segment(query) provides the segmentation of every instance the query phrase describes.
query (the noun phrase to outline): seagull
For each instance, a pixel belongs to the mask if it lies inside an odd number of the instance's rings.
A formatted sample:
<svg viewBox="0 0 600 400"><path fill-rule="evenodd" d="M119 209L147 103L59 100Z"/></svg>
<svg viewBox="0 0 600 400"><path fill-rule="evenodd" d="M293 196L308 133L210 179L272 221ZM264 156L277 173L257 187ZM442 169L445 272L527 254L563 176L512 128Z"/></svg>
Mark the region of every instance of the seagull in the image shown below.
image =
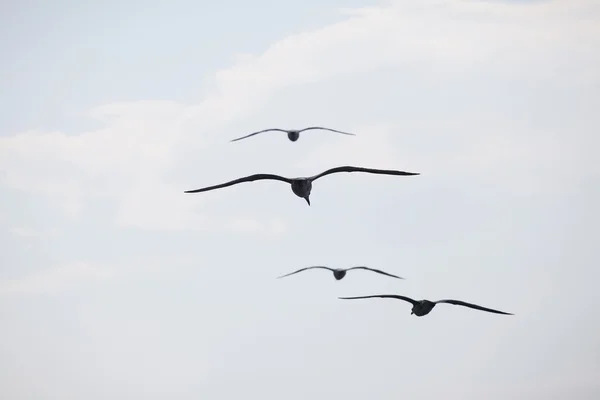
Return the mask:
<svg viewBox="0 0 600 400"><path fill-rule="evenodd" d="M369 270L381 274L395 278L400 279L405 279L405 278L390 274L380 270L369 268L365 266L357 266L345 269L339 268L335 269L324 266L312 266L303 268L291 273L286 274L278 277L277 279L292 275L306 270L313 269L324 269L332 271L334 276L336 280L340 280L345 277L347 271L358 269Z"/></svg>
<svg viewBox="0 0 600 400"><path fill-rule="evenodd" d="M303 129L297 130L290 130L275 128L267 129L252 133L248 135L231 140L230 142L232 142L247 138L261 133L269 131L273 131L286 132L289 140L293 142L298 141L300 133L309 130L314 130L318 129L322 130L326 130L342 134L355 136L355 134L340 131L324 127L308 127Z"/></svg>
<svg viewBox="0 0 600 400"><path fill-rule="evenodd" d="M415 175L420 175L420 173L407 172L394 170L387 170L348 166L342 166L329 169L319 174L309 177L287 178L282 176L271 174L257 174L251 175L230 181L225 183L193 190L184 191L184 193L196 193L208 191L226 187L245 182L249 182L257 180L275 180L285 182L291 185L293 193L300 197L305 199L310 207L310 196L312 188L312 182L324 176L335 173L342 172L361 172L377 174L410 176Z"/></svg>
<svg viewBox="0 0 600 400"><path fill-rule="evenodd" d="M403 300L409 302L413 305L411 314L420 317L429 314L436 304L441 303L446 303L455 305L459 305L475 309L498 314L513 315L513 314L491 309L457 300L439 300L434 302L427 300L419 300L417 301L407 297L398 295L371 295L369 296L345 297L339 297L339 299L349 299L380 298L393 298Z"/></svg>

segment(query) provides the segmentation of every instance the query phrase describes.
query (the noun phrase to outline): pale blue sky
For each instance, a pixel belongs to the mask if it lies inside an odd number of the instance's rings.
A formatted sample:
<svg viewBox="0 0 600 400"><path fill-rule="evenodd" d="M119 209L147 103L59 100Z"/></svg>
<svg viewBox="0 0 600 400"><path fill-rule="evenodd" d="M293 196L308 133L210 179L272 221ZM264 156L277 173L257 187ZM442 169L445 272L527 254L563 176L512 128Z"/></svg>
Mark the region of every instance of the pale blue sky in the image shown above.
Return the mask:
<svg viewBox="0 0 600 400"><path fill-rule="evenodd" d="M183 1L173 2L4 2L1 6L0 121L0 319L0 397L8 399L308 399L597 399L600 393L600 297L597 292L599 203L600 5L592 0L541 2L443 0L368 2L356 0L290 3L260 1L211 3ZM422 172L419 177L391 177L356 174L333 175L315 182L310 207L279 182L255 182L204 194L184 195L183 191L259 172L305 177L341 164ZM442 304L424 318L411 317L408 303L384 299L342 301L337 296L397 293L420 299L456 298L517 314L505 317ZM274 277L316 263L339 267L365 265L405 277L402 282L364 271L352 271L339 283L326 271L309 271L279 281ZM301 127L323 125L358 134L354 138L323 131L306 132L295 144L274 131L232 144L228 140L265 127Z"/></svg>

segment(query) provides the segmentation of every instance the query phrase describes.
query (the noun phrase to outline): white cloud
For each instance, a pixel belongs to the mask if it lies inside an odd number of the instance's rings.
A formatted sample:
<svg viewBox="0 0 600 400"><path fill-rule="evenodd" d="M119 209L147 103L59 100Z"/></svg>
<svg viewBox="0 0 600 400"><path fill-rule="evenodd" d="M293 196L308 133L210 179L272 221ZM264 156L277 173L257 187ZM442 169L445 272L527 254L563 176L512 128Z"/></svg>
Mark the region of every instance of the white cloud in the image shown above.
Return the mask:
<svg viewBox="0 0 600 400"><path fill-rule="evenodd" d="M182 148L194 149L203 168L210 168L207 163L218 160L208 146L224 140L219 130L265 106L276 93L306 83L319 81L329 77L349 76L392 66L416 79L439 81L477 75L517 75L524 79L564 79L573 83L598 82L600 75L600 42L599 5L592 1L557 1L524 5L456 0L414 2L403 0L384 6L344 11L348 19L317 30L290 36L273 44L261 56L243 55L234 66L216 73L214 91L200 103L187 105L161 101L146 101L110 104L92 110L89 115L104 122L106 127L72 136L59 132L27 132L0 139L0 170L4 171L3 182L15 188L30 191L52 201L73 217L80 215L91 198L105 197L119 205L115 221L121 226L130 226L181 229L210 224L209 217L181 196L180 182L168 174L179 162L178 155ZM356 161L391 165L399 157L407 161L408 153L392 146L393 123L373 121L369 136L353 138L354 142L323 146L310 155L306 163L321 159L333 164L352 158ZM494 162L487 152L513 157L525 157L533 151L507 143L492 146L486 137L485 142L463 154L452 154L456 160L477 164ZM253 227L255 221L227 225Z"/></svg>
<svg viewBox="0 0 600 400"><path fill-rule="evenodd" d="M73 288L86 283L110 278L113 274L107 269L87 263L77 262L65 266L44 270L19 279L8 280L0 281L0 296L8 296L31 295L55 293L66 289Z"/></svg>
<svg viewBox="0 0 600 400"><path fill-rule="evenodd" d="M116 216L116 222L118 227L157 230L168 230L175 231L184 230L217 232L222 231L277 236L287 232L287 226L284 220L265 218L261 219L245 217L203 213L201 208L203 204L213 204L217 199L184 195L179 188L164 183L151 180L139 182L124 195Z"/></svg>
<svg viewBox="0 0 600 400"><path fill-rule="evenodd" d="M228 222L227 228L235 232L258 233L267 236L276 237L280 236L286 232L288 228L285 222L280 219L276 219L264 221L259 221L252 218L237 218Z"/></svg>
<svg viewBox="0 0 600 400"><path fill-rule="evenodd" d="M15 236L22 238L29 239L46 239L57 236L61 233L57 228L43 229L35 229L24 227L15 227L13 228L9 228L9 232Z"/></svg>
<svg viewBox="0 0 600 400"><path fill-rule="evenodd" d="M76 261L53 267L43 267L34 272L19 278L0 280L0 296L27 296L56 294L88 287L90 285L132 278L137 280L141 276L147 277L156 274L163 276L180 276L197 270L199 265L205 264L203 257L196 255L177 255L169 254L163 257L152 254L137 254L133 256L120 257L119 261L102 263L86 261Z"/></svg>
<svg viewBox="0 0 600 400"><path fill-rule="evenodd" d="M304 170L310 170L314 169L313 165L326 162L326 169L338 165L361 165L386 169L408 168L409 160L406 160L407 152L392 144L395 140L392 135L398 132L397 127L390 123L381 122L363 126L358 126L353 130L366 133L346 140L335 140L329 141L308 154L299 167ZM399 160L403 160L402 164L406 167L399 167ZM310 174L320 172L316 170Z"/></svg>

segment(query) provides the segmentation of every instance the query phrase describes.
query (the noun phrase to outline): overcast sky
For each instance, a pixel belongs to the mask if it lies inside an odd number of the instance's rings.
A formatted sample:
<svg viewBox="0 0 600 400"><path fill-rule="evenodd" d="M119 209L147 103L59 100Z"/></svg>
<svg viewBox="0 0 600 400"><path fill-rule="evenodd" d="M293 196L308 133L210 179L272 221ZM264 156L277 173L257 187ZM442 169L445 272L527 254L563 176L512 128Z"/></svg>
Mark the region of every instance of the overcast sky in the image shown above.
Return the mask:
<svg viewBox="0 0 600 400"><path fill-rule="evenodd" d="M0 245L0 398L9 400L256 399L272 400L519 399L600 399L600 257L598 253L600 188L600 4L595 0L531 1L437 0L368 2L363 0L251 1L28 1L0 3ZM353 173L331 175L315 182L310 207L281 182L261 181L194 195L182 192L263 171L292 177L312 175L339 164L420 172L421 176L399 177ZM410 304L394 299L340 300L336 297L396 293L419 299L459 299L516 314L507 317L441 303L426 317L410 315ZM229 140L267 127L300 128L317 124L357 134L351 137L325 131L307 131L293 144L283 133L271 132L230 144ZM312 270L279 280L275 277L317 263L335 268L365 265L407 278L398 280L365 271L352 271L339 282L328 271Z"/></svg>

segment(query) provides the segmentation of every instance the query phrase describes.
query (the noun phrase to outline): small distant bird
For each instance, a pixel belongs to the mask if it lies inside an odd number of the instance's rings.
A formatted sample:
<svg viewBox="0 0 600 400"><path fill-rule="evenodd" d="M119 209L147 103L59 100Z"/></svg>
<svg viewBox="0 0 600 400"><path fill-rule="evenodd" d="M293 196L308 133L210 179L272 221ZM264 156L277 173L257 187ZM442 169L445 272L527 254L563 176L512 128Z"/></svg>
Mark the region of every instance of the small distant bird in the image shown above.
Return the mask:
<svg viewBox="0 0 600 400"><path fill-rule="evenodd" d="M357 266L345 269L339 268L335 269L324 266L312 266L303 268L291 273L286 274L278 277L277 279L289 276L306 270L313 269L325 269L333 272L333 274L336 280L340 280L346 276L347 271L359 269L368 270L381 274L395 278L400 279L405 279L405 278L390 274L380 270L369 268L365 266Z"/></svg>
<svg viewBox="0 0 600 400"><path fill-rule="evenodd" d="M421 300L417 301L407 297L398 295L371 295L369 296L345 297L339 297L339 299L353 299L378 298L393 298L403 300L409 302L413 305L411 313L419 317L429 314L436 304L441 303L446 303L455 305L459 305L475 309L499 314L510 315L515 315L513 314L491 309L457 300L441 300L437 301Z"/></svg>
<svg viewBox="0 0 600 400"><path fill-rule="evenodd" d="M309 130L317 130L317 129L330 131L335 132L342 134L349 135L356 135L354 134L340 131L324 127L308 127L303 129L297 130L290 130L275 128L267 129L252 133L248 135L231 140L230 142L232 142L244 139L264 132L273 131L286 132L289 140L293 142L297 141L299 139L300 133Z"/></svg>
<svg viewBox="0 0 600 400"><path fill-rule="evenodd" d="M305 199L310 207L310 201L309 197L312 189L312 182L321 177L331 174L341 172L361 172L377 174L410 176L413 175L420 175L420 173L416 173L393 170L386 170L349 166L342 166L329 169L311 177L287 178L282 176L271 174L256 174L233 180L226 183L198 189L185 191L184 193L196 193L208 191L226 187L245 182L249 182L257 180L275 180L285 182L291 185L293 193L300 197Z"/></svg>

